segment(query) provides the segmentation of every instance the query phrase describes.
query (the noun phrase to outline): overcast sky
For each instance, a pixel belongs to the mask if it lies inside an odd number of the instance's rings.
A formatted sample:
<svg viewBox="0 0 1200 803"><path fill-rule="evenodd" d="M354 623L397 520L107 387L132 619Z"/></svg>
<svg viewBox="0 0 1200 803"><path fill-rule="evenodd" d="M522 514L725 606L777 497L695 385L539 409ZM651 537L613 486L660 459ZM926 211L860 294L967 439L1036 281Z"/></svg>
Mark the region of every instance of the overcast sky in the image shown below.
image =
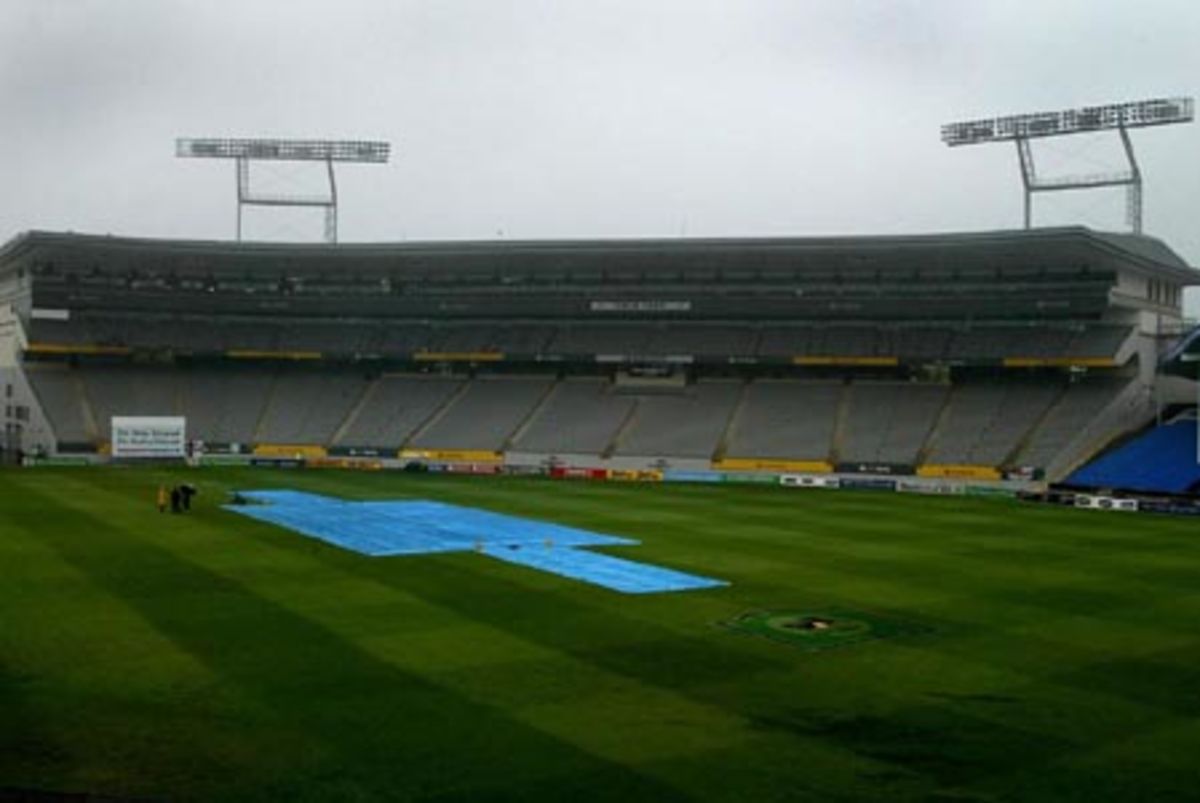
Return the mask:
<svg viewBox="0 0 1200 803"><path fill-rule="evenodd" d="M31 228L151 236L224 239L234 236L234 177L231 163L173 158L176 136L254 136L388 139L394 159L386 166L346 165L339 171L342 240L684 236L791 236L1015 228L1021 225L1021 196L1014 147L1005 144L949 149L939 141L939 125L952 120L1195 93L1200 75L1200 2L1191 0L451 0L0 0L0 240ZM1146 182L1145 229L1200 266L1200 126L1193 124L1134 132ZM1123 227L1123 195L1110 191L1038 198L1038 222ZM1046 142L1036 153L1046 170L1119 168L1113 139ZM317 239L321 229L309 215L256 211L247 215L247 235L264 239ZM316 187L306 171L286 167L255 175L264 190Z"/></svg>

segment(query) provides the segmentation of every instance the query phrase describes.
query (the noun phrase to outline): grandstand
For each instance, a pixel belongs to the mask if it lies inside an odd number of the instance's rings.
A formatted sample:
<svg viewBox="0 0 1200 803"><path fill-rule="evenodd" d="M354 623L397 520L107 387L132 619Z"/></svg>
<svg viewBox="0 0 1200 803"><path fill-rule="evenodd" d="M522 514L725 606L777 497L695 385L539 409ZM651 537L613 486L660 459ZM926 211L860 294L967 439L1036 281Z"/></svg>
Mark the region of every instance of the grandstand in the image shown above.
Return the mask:
<svg viewBox="0 0 1200 803"><path fill-rule="evenodd" d="M1185 494L1193 491L1200 482L1200 463L1197 459L1197 428L1195 410L1175 420L1152 428L1118 447L1070 475L1065 482L1072 487L1109 490L1113 489L1154 494Z"/></svg>
<svg viewBox="0 0 1200 803"><path fill-rule="evenodd" d="M104 455L114 415L181 415L208 453L366 455L392 460L542 467L567 465L637 469L701 468L916 475L948 478L1063 477L1122 434L1143 426L1153 415L1155 370L1165 331L1180 327L1182 288L1198 283L1194 271L1161 242L1141 236L1065 228L974 234L851 238L294 245L171 241L30 232L0 248L0 375L6 392L5 447L54 454Z"/></svg>
<svg viewBox="0 0 1200 803"><path fill-rule="evenodd" d="M514 438L514 447L528 452L554 454L603 454L614 440L622 425L632 413L635 403L632 398L613 393L611 384L601 377L569 377L557 386L543 408L526 429Z"/></svg>
<svg viewBox="0 0 1200 803"><path fill-rule="evenodd" d="M946 403L948 388L946 384L931 382L862 381L852 384L848 402L847 422L839 455L847 462L880 465L915 465L922 446L930 434L939 412Z"/></svg>
<svg viewBox="0 0 1200 803"><path fill-rule="evenodd" d="M949 404L938 428L927 444L927 461L936 464L987 465L1004 465L1017 450L1030 422L1040 420L1066 387L1049 380L1033 381L1017 378L1009 381L986 379L982 381L967 381L954 388L953 404Z"/></svg>
<svg viewBox="0 0 1200 803"><path fill-rule="evenodd" d="M1200 360L1197 350L1200 339L1200 328L1194 328L1185 333L1169 348L1160 361L1159 394L1173 383L1182 383L1175 397L1185 397L1188 403L1161 410L1152 425L1121 439L1094 459L1071 473L1063 482L1064 489L1139 496L1144 507L1147 503L1146 496L1169 496L1195 495L1200 489L1200 435L1197 430L1198 407L1195 403ZM1164 509L1171 513L1179 510L1168 501Z"/></svg>
<svg viewBox="0 0 1200 803"><path fill-rule="evenodd" d="M727 454L750 458L795 459L810 461L827 461L831 454L838 407L844 392L845 383L835 380L783 380L761 379L753 382L748 386L743 407L729 434Z"/></svg>
<svg viewBox="0 0 1200 803"><path fill-rule="evenodd" d="M452 377L431 377L420 375L385 375L374 381L360 407L349 416L332 445L371 451L377 449L379 444L403 445L463 384L463 380Z"/></svg>

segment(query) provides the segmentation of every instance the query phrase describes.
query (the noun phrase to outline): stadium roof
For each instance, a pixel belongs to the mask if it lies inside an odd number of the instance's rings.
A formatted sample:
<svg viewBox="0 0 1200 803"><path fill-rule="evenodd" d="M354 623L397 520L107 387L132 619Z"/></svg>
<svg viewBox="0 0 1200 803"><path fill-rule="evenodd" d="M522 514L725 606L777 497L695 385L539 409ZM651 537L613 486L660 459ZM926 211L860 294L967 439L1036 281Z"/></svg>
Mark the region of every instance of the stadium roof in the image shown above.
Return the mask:
<svg viewBox="0 0 1200 803"><path fill-rule="evenodd" d="M1139 235L1093 231L1082 226L992 232L882 236L781 238L717 238L449 241L345 244L249 242L157 239L34 231L22 233L0 248L0 274L13 262L29 256L144 266L246 271L283 269L300 272L343 267L361 271L390 272L412 264L449 271L476 269L484 265L512 265L531 272L627 262L648 273L662 271L685 274L694 269L712 269L715 264L699 265L707 260L717 260L716 267L733 267L739 262L777 260L792 267L858 272L903 267L950 271L968 267L1028 266L1032 264L1068 266L1092 260L1112 260L1129 269L1186 284L1200 284L1200 274L1160 240Z"/></svg>

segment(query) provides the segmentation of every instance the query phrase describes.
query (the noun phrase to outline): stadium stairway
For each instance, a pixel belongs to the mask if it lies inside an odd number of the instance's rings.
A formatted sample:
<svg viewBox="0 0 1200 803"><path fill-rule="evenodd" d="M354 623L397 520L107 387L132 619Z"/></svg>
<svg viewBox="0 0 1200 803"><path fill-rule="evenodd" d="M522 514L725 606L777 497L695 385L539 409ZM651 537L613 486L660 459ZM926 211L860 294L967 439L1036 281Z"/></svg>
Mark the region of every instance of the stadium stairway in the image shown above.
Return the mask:
<svg viewBox="0 0 1200 803"><path fill-rule="evenodd" d="M470 389L471 380L464 380L458 388L452 393L431 413L427 419L411 432L402 445L402 448L408 448L438 423Z"/></svg>
<svg viewBox="0 0 1200 803"><path fill-rule="evenodd" d="M1014 467L1022 465L1020 458L1025 452L1037 433L1058 407L1062 405L1069 386L1067 384L1063 384L1053 399L1030 425L1026 431L1000 465L1007 467Z"/></svg>
<svg viewBox="0 0 1200 803"><path fill-rule="evenodd" d="M252 442L257 444L263 442L263 433L268 420L278 385L278 371L271 371L270 381L260 413L254 426Z"/></svg>
<svg viewBox="0 0 1200 803"><path fill-rule="evenodd" d="M1184 494L1200 482L1200 465L1197 452L1197 420L1192 416L1150 429L1145 433L1103 454L1069 476L1064 483L1073 486L1095 488L1105 488L1154 493Z"/></svg>
<svg viewBox="0 0 1200 803"><path fill-rule="evenodd" d="M509 436L505 439L501 451L509 451L521 439L549 404L563 383L563 379L557 379L548 385L546 389L530 411Z"/></svg>
<svg viewBox="0 0 1200 803"><path fill-rule="evenodd" d="M1057 407L1062 403L1069 385L1063 384L1050 402L1030 424L1022 436L1001 462L1001 467L1014 467L1022 465L1017 458L1024 452L1034 436Z"/></svg>
<svg viewBox="0 0 1200 803"><path fill-rule="evenodd" d="M848 420L851 389L850 381L843 381L835 412L835 418L831 442L828 457L830 463L835 464L841 461L842 454Z"/></svg>
<svg viewBox="0 0 1200 803"><path fill-rule="evenodd" d="M100 444L104 439L103 430L98 423L82 372L78 370L72 370L73 380L81 409L86 432L93 443Z"/></svg>
<svg viewBox="0 0 1200 803"><path fill-rule="evenodd" d="M937 444L938 439L947 420L959 388L959 385L951 385L944 397L942 405L927 436L918 453L915 463L920 466L928 461L928 457Z"/></svg>
<svg viewBox="0 0 1200 803"><path fill-rule="evenodd" d="M632 429L637 419L640 400L635 397L634 402L631 406L627 415L610 442L601 453L601 457L605 459L611 458L619 447L626 436Z"/></svg>
<svg viewBox="0 0 1200 803"><path fill-rule="evenodd" d="M725 458L729 442L735 435L746 404L751 385L750 381L744 381L742 385L736 402L731 412L711 459L716 462Z"/></svg>
<svg viewBox="0 0 1200 803"><path fill-rule="evenodd" d="M362 393L330 438L330 445L338 445L353 425L380 385L380 379L376 377L368 382Z"/></svg>

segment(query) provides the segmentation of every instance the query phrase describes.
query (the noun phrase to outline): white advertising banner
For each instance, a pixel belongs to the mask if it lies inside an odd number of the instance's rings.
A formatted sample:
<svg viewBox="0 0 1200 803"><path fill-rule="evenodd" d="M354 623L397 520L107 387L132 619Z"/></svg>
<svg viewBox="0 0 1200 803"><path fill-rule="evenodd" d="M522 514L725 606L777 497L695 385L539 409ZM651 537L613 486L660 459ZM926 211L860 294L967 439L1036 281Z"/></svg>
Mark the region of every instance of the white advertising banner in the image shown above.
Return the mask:
<svg viewBox="0 0 1200 803"><path fill-rule="evenodd" d="M838 488L840 485L840 479L836 477L832 477L815 475L782 474L779 478L779 484L790 487L813 488Z"/></svg>
<svg viewBox="0 0 1200 803"><path fill-rule="evenodd" d="M643 312L647 313L668 312L684 312L692 310L692 302L688 300L592 300L589 305L591 312Z"/></svg>
<svg viewBox="0 0 1200 803"><path fill-rule="evenodd" d="M186 417L113 417L111 421L112 443L112 457L117 458L184 458L186 449Z"/></svg>
<svg viewBox="0 0 1200 803"><path fill-rule="evenodd" d="M1138 501L1131 499L1123 499L1101 496L1081 495L1076 496L1074 500L1075 507L1082 508L1128 512L1136 512L1138 508Z"/></svg>

